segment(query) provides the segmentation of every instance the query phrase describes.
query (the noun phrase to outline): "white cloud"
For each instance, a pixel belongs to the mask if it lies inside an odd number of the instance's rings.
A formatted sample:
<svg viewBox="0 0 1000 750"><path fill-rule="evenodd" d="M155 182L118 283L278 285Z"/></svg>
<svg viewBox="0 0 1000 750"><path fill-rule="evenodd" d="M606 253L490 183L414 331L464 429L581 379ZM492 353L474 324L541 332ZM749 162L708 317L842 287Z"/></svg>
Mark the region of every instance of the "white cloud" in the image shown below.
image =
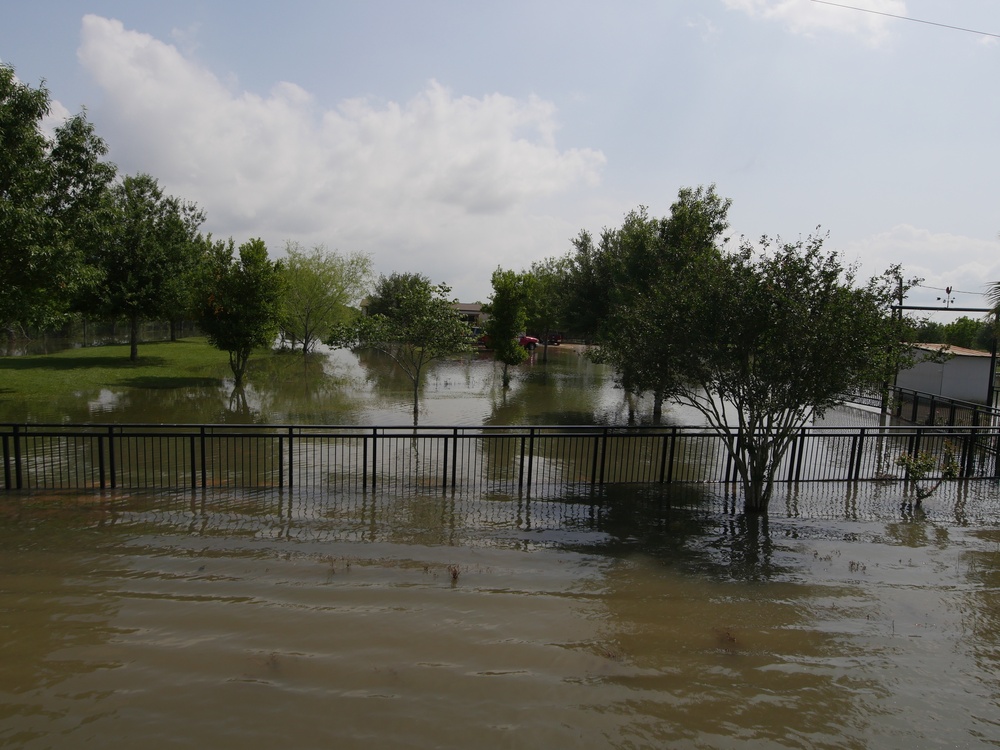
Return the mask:
<svg viewBox="0 0 1000 750"><path fill-rule="evenodd" d="M806 35L827 31L860 37L871 45L877 45L887 38L887 27L892 19L878 13L906 15L906 6L904 0L855 0L847 4L862 10L855 10L804 0L722 0L728 8L746 13L752 17L782 23L791 33Z"/></svg>
<svg viewBox="0 0 1000 750"><path fill-rule="evenodd" d="M1000 280L1000 238L984 239L946 233L937 233L907 225L899 225L844 247L845 259L859 261L868 275L879 272L895 263L900 263L907 278L918 277L927 289L914 288L909 297L910 304L934 305L941 290L951 286L955 292L955 305L973 307L987 306L982 295L989 284Z"/></svg>
<svg viewBox="0 0 1000 750"><path fill-rule="evenodd" d="M125 172L146 171L157 177L171 193L196 202L208 211L210 228L218 235L262 236L273 245L290 239L373 253L379 270L418 270L440 281L483 274L486 286L495 266L520 267L513 259L563 252L569 231L558 222L531 213L537 201L597 185L605 156L593 149L561 149L556 145L557 116L554 105L535 97L523 100L496 93L478 98L457 95L434 80L405 103L354 99L326 109L295 83L280 82L266 95L233 89L170 46L146 34L125 29L120 22L90 15L84 17L79 58L105 92L100 131L112 146L112 156ZM546 224L552 236L526 238L516 233ZM556 249L532 252L532 244L550 242L557 232L561 243Z"/></svg>

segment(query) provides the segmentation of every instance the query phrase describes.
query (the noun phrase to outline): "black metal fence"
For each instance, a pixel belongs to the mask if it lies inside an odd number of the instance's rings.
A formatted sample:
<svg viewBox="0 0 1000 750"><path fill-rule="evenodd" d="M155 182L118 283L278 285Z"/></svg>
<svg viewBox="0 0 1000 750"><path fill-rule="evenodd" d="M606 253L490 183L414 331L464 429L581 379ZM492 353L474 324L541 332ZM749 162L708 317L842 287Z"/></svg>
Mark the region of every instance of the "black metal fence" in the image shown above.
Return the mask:
<svg viewBox="0 0 1000 750"><path fill-rule="evenodd" d="M924 392L896 387L893 388L889 406L892 413L895 417L914 424L929 425L949 425L982 426L1000 424L1000 412L986 405L959 400Z"/></svg>
<svg viewBox="0 0 1000 750"><path fill-rule="evenodd" d="M321 487L345 491L465 488L494 493L527 492L541 495L574 486L617 484L658 484L738 481L736 469L724 437L704 427L573 427L529 426L507 427L367 427L171 425L62 425L0 424L5 490L168 489L172 488ZM778 482L892 480L906 478L895 459L902 453L954 454L962 478L1000 478L1000 427L867 427L807 427L800 430L776 470Z"/></svg>

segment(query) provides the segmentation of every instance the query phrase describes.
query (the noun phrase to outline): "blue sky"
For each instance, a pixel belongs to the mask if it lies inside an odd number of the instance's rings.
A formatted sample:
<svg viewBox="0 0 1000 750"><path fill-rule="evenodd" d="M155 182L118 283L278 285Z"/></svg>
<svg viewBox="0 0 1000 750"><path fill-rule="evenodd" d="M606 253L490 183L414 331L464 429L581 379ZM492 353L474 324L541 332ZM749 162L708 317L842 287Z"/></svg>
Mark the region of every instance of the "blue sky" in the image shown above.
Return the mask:
<svg viewBox="0 0 1000 750"><path fill-rule="evenodd" d="M823 228L828 244L869 276L896 262L925 282L909 302L931 305L948 285L955 289L954 305L981 306L983 285L1000 279L1000 95L1000 8L995 0L844 0L847 5L985 32L979 35L806 0L508 1L501 3L388 0L268 3L173 0L169 3L104 0L0 0L0 58L34 87L44 79L54 101L54 118L86 108L122 173L150 172L174 195L197 202L209 215L204 229L239 242L260 235L279 258L287 241L371 254L378 272L417 271L449 284L462 300L486 300L495 267L520 269L543 257L564 254L581 228L597 233L640 204L663 216L681 187L714 183L731 200L731 235L798 237Z"/></svg>

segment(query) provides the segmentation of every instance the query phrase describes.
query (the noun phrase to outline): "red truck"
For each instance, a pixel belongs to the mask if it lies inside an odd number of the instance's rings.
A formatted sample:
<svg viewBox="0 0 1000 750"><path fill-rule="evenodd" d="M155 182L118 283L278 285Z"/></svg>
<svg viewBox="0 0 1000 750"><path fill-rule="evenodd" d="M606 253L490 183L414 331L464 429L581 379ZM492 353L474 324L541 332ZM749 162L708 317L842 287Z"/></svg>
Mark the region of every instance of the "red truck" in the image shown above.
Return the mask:
<svg viewBox="0 0 1000 750"><path fill-rule="evenodd" d="M539 344L539 339L535 337L527 335L521 335L519 339L519 344L523 347L530 351L534 349Z"/></svg>

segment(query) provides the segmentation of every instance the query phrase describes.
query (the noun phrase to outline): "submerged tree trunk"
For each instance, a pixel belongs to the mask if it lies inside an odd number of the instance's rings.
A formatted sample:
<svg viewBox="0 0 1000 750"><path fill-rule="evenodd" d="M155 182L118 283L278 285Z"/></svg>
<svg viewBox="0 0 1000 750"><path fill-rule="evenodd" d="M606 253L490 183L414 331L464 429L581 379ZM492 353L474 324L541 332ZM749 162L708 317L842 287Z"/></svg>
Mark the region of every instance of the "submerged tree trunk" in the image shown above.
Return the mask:
<svg viewBox="0 0 1000 750"><path fill-rule="evenodd" d="M229 352L229 357L230 365L234 378L234 385L235 389L242 389L251 351L247 349L237 349Z"/></svg>
<svg viewBox="0 0 1000 750"><path fill-rule="evenodd" d="M660 425L662 421L663 407L664 398L661 392L656 392L654 396L653 413L652 417L654 425Z"/></svg>
<svg viewBox="0 0 1000 750"><path fill-rule="evenodd" d="M766 514L773 491L776 470L787 450L794 440L789 434L778 437L767 437L748 440L745 436L741 436L737 442L737 449L742 455L736 458L737 468L741 478L744 491L744 509L747 514Z"/></svg>
<svg viewBox="0 0 1000 750"><path fill-rule="evenodd" d="M413 378L413 422L414 426L418 426L419 416L419 371L417 376Z"/></svg>

